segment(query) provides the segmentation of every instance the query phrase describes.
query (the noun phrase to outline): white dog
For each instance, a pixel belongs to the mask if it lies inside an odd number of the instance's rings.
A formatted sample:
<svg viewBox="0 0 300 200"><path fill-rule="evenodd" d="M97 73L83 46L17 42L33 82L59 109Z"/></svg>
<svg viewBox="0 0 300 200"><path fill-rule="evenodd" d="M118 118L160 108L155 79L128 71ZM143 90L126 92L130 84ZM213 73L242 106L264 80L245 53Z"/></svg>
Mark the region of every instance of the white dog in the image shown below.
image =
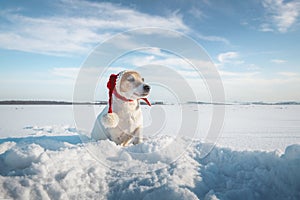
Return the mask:
<svg viewBox="0 0 300 200"><path fill-rule="evenodd" d="M108 104L104 110L99 114L95 123L91 136L96 140L102 140L109 139L122 146L127 146L131 141L134 145L142 142L142 133L143 119L139 101L141 99L145 101L150 107L151 105L146 97L150 91L150 86L144 83L144 79L140 75L140 74L134 71L123 71L116 75L112 74L107 84L109 91L109 100Z"/></svg>

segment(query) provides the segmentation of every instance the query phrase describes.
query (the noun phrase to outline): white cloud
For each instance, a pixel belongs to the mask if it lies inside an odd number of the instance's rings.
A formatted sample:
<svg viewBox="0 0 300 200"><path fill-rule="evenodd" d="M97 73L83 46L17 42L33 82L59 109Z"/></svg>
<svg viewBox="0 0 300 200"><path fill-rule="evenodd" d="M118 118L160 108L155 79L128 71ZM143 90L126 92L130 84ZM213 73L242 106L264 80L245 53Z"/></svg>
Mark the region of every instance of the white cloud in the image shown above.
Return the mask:
<svg viewBox="0 0 300 200"><path fill-rule="evenodd" d="M236 52L225 52L227 53L222 53L218 55L218 61L222 63L229 62L229 61L238 57L238 53Z"/></svg>
<svg viewBox="0 0 300 200"><path fill-rule="evenodd" d="M74 79L76 78L79 72L80 68L53 68L51 72L54 75L60 77Z"/></svg>
<svg viewBox="0 0 300 200"><path fill-rule="evenodd" d="M19 50L29 52L49 54L60 54L58 55L85 53L98 43L108 38L115 33L126 30L141 27L159 27L167 29L174 29L180 31L188 31L189 29L182 20L181 16L173 14L167 17L163 17L150 15L109 3L94 3L83 1L72 1L66 0L55 6L57 6L56 15L45 17L33 17L20 14L20 10L14 11L4 11L0 12L0 16L9 22L0 26L0 48Z"/></svg>
<svg viewBox="0 0 300 200"><path fill-rule="evenodd" d="M260 25L260 29L259 30L263 32L273 32L274 30L275 29L271 28L271 25L264 23Z"/></svg>
<svg viewBox="0 0 300 200"><path fill-rule="evenodd" d="M210 35L203 35L199 33L194 33L194 35L198 38L202 40L213 42L221 42L225 44L230 45L230 41L223 37Z"/></svg>
<svg viewBox="0 0 300 200"><path fill-rule="evenodd" d="M155 56L153 55L160 56L161 57L166 55L166 53L162 52L161 49L157 48L148 48L144 50L145 52L149 54Z"/></svg>
<svg viewBox="0 0 300 200"><path fill-rule="evenodd" d="M189 12L191 15L199 20L201 20L205 18L206 18L206 16L203 11L198 8L194 7L192 7L189 11Z"/></svg>
<svg viewBox="0 0 300 200"><path fill-rule="evenodd" d="M238 52L224 52L226 53L221 53L217 56L218 62L219 60L218 66L222 66L226 64L235 65L239 65L244 63L244 61L242 60L240 60L240 56Z"/></svg>
<svg viewBox="0 0 300 200"><path fill-rule="evenodd" d="M282 64L288 62L286 60L278 59L272 59L271 62L277 64Z"/></svg>
<svg viewBox="0 0 300 200"><path fill-rule="evenodd" d="M172 68L177 71L184 72L181 74L192 74L189 72L193 71L192 72L196 70L201 71L199 72L204 73L207 71L206 68L211 66L213 63L207 60L194 59L184 58L168 53L156 50L154 51L150 51L146 50L145 53L147 53L146 55L140 56L135 56L126 58L126 57L120 62L123 62L130 66L135 66L140 67L148 65L156 65L165 66L171 68Z"/></svg>
<svg viewBox="0 0 300 200"><path fill-rule="evenodd" d="M154 56L150 55L151 56L147 56L141 59L140 57L133 58L131 61L133 65L137 66L152 65L159 65L173 67L171 66L183 68L187 68L188 65L189 67L189 63L188 63L184 60L181 58L175 57L171 57L171 56L166 58L160 59L159 59Z"/></svg>
<svg viewBox="0 0 300 200"><path fill-rule="evenodd" d="M282 76L289 77L294 77L299 76L299 73L291 72L280 72L276 73Z"/></svg>
<svg viewBox="0 0 300 200"><path fill-rule="evenodd" d="M270 27L272 26L271 25L275 26L278 31L283 33L288 31L289 28L296 23L297 20L300 12L300 2L298 1L294 1L274 0L263 0L263 5L266 10L268 18L270 18L271 22L265 23L264 24L261 30L264 31L270 31L274 29Z"/></svg>
<svg viewBox="0 0 300 200"><path fill-rule="evenodd" d="M261 69L262 68L255 64L248 64L246 68L248 70L252 70L250 71L256 70L257 71Z"/></svg>
<svg viewBox="0 0 300 200"><path fill-rule="evenodd" d="M223 79L224 78L246 78L255 77L253 76L257 75L261 73L257 71L253 72L233 72L229 71L219 70L219 72Z"/></svg>
<svg viewBox="0 0 300 200"><path fill-rule="evenodd" d="M300 86L300 78L295 76L290 77L286 76L275 78L267 78L262 76L262 74L256 74L258 75L242 76L236 76L228 78L223 79L223 75L222 77L226 95L226 100L231 101L273 101L296 100L300 100L299 94Z"/></svg>
<svg viewBox="0 0 300 200"><path fill-rule="evenodd" d="M0 15L7 23L0 23L0 48L18 50L28 52L56 55L62 55L85 54L96 45L115 34L127 30L145 27L154 27L179 31L184 33L188 33L202 40L217 42L230 43L227 39L217 36L208 36L193 32L185 23L182 16L177 12L169 13L166 17L143 13L133 9L121 6L117 4L102 2L95 2L76 0L54 0L51 4L51 9L55 9L52 15L44 16L35 16L23 13L24 9L6 10L0 11Z"/></svg>

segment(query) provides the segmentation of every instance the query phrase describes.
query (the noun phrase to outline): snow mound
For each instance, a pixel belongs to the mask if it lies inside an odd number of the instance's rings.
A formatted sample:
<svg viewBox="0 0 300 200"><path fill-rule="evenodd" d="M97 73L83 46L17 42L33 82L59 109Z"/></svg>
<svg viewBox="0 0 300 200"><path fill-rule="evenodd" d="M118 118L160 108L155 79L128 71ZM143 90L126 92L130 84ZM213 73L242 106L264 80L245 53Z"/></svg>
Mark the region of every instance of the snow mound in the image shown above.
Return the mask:
<svg viewBox="0 0 300 200"><path fill-rule="evenodd" d="M29 146L15 147L11 149L7 150L3 156L4 165L8 167L10 171L14 171L20 169L24 169L28 167L33 163L38 161L39 160L39 156L44 152L44 149L40 146L36 144L30 144Z"/></svg>
<svg viewBox="0 0 300 200"><path fill-rule="evenodd" d="M0 142L0 154L4 153L5 151L13 147L16 143L14 142L4 142L1 144Z"/></svg>
<svg viewBox="0 0 300 200"><path fill-rule="evenodd" d="M172 187L168 186L163 186L158 189L151 192L144 197L144 200L154 200L152 199L159 200L168 200L181 199L198 200L198 198L194 193L187 189L180 188L175 186Z"/></svg>
<svg viewBox="0 0 300 200"><path fill-rule="evenodd" d="M40 136L20 138L6 138L0 140L0 198L27 199L143 199L203 199L207 200L226 199L300 199L300 145L292 145L287 147L284 153L259 151L237 151L227 148L215 147L204 159L201 150L206 145L197 140L182 140L167 136L151 138L141 144L124 148L109 141L88 141L82 142L82 137L77 135L62 136ZM190 145L188 150L184 141L188 141ZM177 156L182 149L184 153Z"/></svg>

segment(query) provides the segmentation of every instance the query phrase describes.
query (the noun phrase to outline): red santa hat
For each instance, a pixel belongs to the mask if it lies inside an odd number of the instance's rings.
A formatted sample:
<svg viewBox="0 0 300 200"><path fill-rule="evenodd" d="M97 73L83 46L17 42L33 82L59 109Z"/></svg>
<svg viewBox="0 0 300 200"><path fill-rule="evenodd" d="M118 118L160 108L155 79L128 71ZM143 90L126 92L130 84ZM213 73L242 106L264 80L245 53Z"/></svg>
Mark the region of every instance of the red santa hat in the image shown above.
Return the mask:
<svg viewBox="0 0 300 200"><path fill-rule="evenodd" d="M111 74L108 82L107 83L107 87L109 91L109 102L108 100L109 106L108 113L112 113L112 95L116 85L116 81L119 75L120 74L115 75L117 74Z"/></svg>
<svg viewBox="0 0 300 200"><path fill-rule="evenodd" d="M128 99L120 95L115 89L117 82L117 80L120 80L122 76L126 71L123 71L118 74L111 74L108 82L107 83L107 87L109 91L108 109L108 113L103 116L101 120L105 128L113 128L117 126L119 122L119 118L117 114L113 112L112 107L112 94L113 94L118 98L124 101L126 101L131 102L135 100ZM147 98L139 98L143 100L147 103L147 105L151 106L151 105Z"/></svg>

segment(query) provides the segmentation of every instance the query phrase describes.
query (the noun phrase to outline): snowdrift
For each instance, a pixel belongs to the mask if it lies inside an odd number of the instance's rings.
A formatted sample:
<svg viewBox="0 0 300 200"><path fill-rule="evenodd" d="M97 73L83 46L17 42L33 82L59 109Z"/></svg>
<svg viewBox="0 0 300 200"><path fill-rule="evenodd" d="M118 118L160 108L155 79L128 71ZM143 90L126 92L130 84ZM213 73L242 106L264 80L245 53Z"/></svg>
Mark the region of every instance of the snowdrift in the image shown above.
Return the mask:
<svg viewBox="0 0 300 200"><path fill-rule="evenodd" d="M75 134L69 135L48 135L17 138L10 138L0 139L0 198L27 199L151 199L157 200L162 199L300 199L300 145L289 145L284 152L275 151L271 152L255 151L237 151L227 148L216 147L203 159L201 150L206 145L197 140L190 140L190 145L180 157L173 160L172 152L162 151L167 144L175 145L173 151L180 148L182 144L170 136L164 136L152 138L139 145L122 148L109 141L94 142ZM143 156L150 153L152 156Z"/></svg>

